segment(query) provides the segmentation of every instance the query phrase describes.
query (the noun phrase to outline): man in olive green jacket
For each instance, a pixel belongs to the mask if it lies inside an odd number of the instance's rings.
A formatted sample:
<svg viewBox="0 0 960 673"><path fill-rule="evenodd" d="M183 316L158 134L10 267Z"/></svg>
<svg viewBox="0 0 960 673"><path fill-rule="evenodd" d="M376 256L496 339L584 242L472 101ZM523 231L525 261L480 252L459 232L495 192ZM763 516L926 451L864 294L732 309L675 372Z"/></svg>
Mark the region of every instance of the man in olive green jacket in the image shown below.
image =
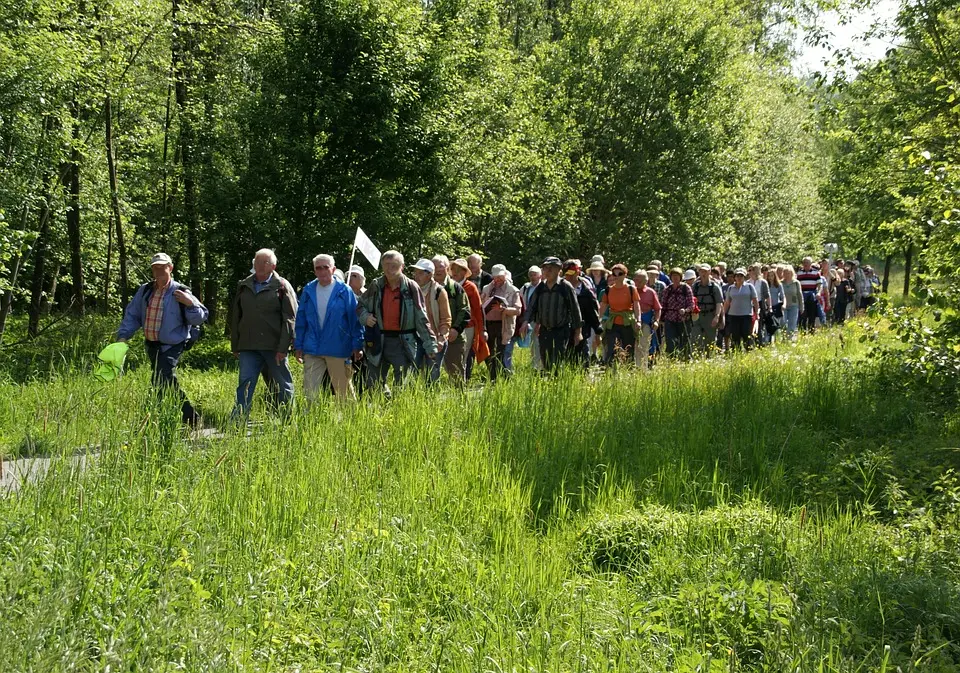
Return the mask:
<svg viewBox="0 0 960 673"><path fill-rule="evenodd" d="M275 272L277 259L272 249L262 249L257 252L254 261L254 273L239 282L233 301L231 327L231 350L239 361L239 379L234 416L249 414L257 381L262 371L268 384L273 387L277 403L286 404L292 399L294 392L293 380L288 364L287 354L293 342L296 316L298 306L297 297L290 283Z"/></svg>
<svg viewBox="0 0 960 673"><path fill-rule="evenodd" d="M385 386L390 368L394 368L394 383L398 385L409 370L416 371L416 356L418 339L423 348L427 359L431 365L438 352L437 339L430 327L423 298L418 285L414 281L403 274L404 259L401 253L390 249L381 256L381 264L384 275L372 282L358 302L357 314L361 324L367 327L365 341L365 356L368 362L368 382L370 387Z"/></svg>

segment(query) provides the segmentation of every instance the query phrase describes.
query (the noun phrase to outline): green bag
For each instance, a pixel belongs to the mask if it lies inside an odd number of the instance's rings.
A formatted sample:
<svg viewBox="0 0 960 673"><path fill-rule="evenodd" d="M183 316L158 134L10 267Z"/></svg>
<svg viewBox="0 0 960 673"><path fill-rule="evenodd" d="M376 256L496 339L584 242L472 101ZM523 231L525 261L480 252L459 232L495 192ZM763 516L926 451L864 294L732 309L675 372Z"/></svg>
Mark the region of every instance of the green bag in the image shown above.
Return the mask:
<svg viewBox="0 0 960 673"><path fill-rule="evenodd" d="M126 355L129 349L128 344L123 342L117 342L109 345L102 350L98 356L99 363L94 372L94 376L100 380L105 382L113 380L121 374Z"/></svg>

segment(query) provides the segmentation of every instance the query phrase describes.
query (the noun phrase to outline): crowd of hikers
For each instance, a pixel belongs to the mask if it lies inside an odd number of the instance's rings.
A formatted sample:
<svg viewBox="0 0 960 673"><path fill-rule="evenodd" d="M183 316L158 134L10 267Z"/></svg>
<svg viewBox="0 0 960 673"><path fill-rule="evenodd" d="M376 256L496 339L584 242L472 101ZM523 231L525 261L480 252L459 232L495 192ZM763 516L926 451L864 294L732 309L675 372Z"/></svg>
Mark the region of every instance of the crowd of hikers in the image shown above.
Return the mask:
<svg viewBox="0 0 960 673"><path fill-rule="evenodd" d="M496 264L486 271L480 254L452 260L442 254L407 266L402 254L392 250L381 255L381 276L369 282L361 266L351 266L345 275L330 255L320 254L313 259L314 278L299 293L276 271L277 257L271 249L257 250L250 275L239 283L231 303L231 348L240 365L234 417L247 417L259 378L266 380L273 404L284 405L294 398L294 381L287 361L290 353L303 365L303 391L309 402L328 392L343 399L378 390L389 393L388 378L396 385L415 372L436 383L445 371L448 379L460 387L472 378L475 365L485 362L491 383L513 374L515 348L530 348L532 367L550 376L562 366L633 366L646 371L661 357L690 359L796 339L798 330L809 331L844 320L871 305L880 284L871 267L852 261L804 258L798 268L788 264L759 264L730 269L723 263L666 268L658 259L633 272L621 262L610 266L597 254L585 266L580 260L549 257L528 269L526 282L518 285L504 265ZM127 307L117 337L125 342L142 328L155 386L179 395L184 422L196 424L200 418L178 384L176 370L180 357L191 345L209 312L187 287L174 281L171 257L160 252L152 258L153 281L140 287Z"/></svg>

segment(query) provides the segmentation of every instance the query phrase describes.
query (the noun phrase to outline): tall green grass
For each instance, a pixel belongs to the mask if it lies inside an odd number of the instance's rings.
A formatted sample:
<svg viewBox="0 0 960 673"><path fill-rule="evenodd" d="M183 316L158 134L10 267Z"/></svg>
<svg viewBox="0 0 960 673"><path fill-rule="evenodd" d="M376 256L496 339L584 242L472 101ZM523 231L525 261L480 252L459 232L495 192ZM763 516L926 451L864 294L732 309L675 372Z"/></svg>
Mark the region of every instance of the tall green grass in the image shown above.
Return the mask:
<svg viewBox="0 0 960 673"><path fill-rule="evenodd" d="M257 409L258 427L230 429L223 439L193 440L179 426L176 409L150 403L146 372L140 370L109 387L75 376L1 390L0 423L9 452L33 432L53 456L85 443L100 446L99 460L81 475L63 465L42 482L0 499L0 665L5 670L519 671L816 670L957 670L960 619L957 508L955 438L943 433L942 412L875 386L871 367L834 333L788 348L641 373L623 370L592 379L572 373L545 381L522 369L511 381L466 393L413 386L393 398L343 406L330 400L278 420ZM235 373L213 371L182 376L192 398L213 417L225 418L232 403Z"/></svg>

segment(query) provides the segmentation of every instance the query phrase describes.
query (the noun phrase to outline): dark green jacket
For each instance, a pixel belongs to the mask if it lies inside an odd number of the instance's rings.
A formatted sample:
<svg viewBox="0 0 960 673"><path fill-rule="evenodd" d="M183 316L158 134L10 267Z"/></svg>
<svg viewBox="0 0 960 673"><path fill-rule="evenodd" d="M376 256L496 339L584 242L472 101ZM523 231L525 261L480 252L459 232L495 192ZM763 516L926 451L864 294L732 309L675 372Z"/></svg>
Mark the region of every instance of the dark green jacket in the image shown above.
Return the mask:
<svg viewBox="0 0 960 673"><path fill-rule="evenodd" d="M287 352L293 343L298 305L297 297L290 283L274 272L266 288L257 293L254 288L255 276L252 274L239 283L233 301L231 323L231 347L233 352L258 350L262 351Z"/></svg>
<svg viewBox="0 0 960 673"><path fill-rule="evenodd" d="M411 279L402 274L401 279L401 304L400 311L401 333L400 338L411 362L415 361L418 339L428 355L436 355L438 348L436 337L430 328L423 297L418 285ZM357 314L361 324L366 326L366 319L371 314L376 317L378 325L383 326L382 304L384 287L386 283L385 277L381 276L371 283L364 294L358 299ZM382 341L384 336L381 330L381 347L376 354L367 353L367 358L374 367L379 364L382 352Z"/></svg>
<svg viewBox="0 0 960 673"><path fill-rule="evenodd" d="M451 318L451 327L457 330L458 334L456 341L463 341L463 333L469 325L471 314L469 304L469 300L462 286L458 283L448 276L443 285L447 292L450 304Z"/></svg>

